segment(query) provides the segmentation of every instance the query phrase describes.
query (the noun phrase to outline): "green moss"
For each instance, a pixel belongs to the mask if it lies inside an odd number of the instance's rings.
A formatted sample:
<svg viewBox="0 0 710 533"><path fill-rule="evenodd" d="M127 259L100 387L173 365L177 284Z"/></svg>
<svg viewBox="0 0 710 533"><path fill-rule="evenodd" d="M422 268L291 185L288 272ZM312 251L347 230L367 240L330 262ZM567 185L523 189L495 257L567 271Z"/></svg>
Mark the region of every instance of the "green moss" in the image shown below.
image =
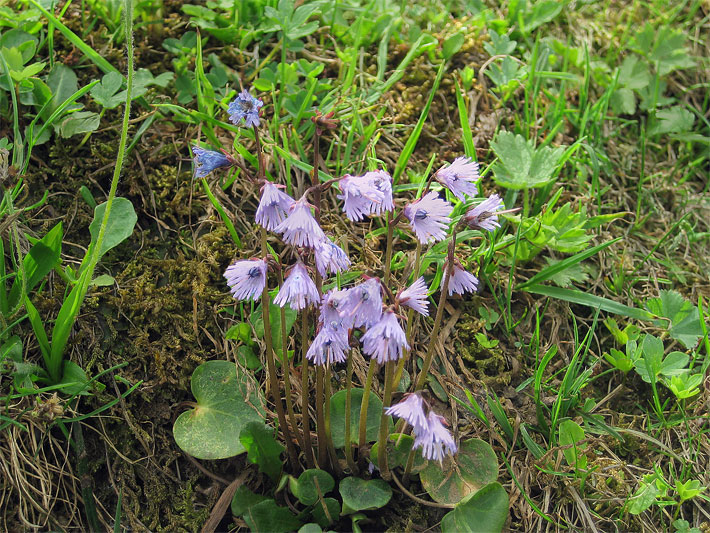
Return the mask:
<svg viewBox="0 0 710 533"><path fill-rule="evenodd" d="M500 346L493 348L483 347L476 338L476 333L484 332L483 322L475 317L469 312L465 312L460 317L456 327L457 337L455 344L457 351L467 365L479 379L488 385L502 386L510 383L512 375L508 367L505 356Z"/></svg>

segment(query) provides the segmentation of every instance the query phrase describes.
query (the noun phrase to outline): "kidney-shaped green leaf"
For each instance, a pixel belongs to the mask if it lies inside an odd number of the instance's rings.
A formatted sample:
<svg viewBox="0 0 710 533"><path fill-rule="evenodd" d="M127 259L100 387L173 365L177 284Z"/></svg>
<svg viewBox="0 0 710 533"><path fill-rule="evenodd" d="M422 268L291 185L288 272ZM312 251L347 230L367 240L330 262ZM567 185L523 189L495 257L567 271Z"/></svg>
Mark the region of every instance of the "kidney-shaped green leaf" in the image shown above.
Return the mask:
<svg viewBox="0 0 710 533"><path fill-rule="evenodd" d="M445 515L441 523L442 533L493 533L502 531L508 514L508 495L502 486L497 481L487 485L457 505L452 511Z"/></svg>
<svg viewBox="0 0 710 533"><path fill-rule="evenodd" d="M318 469L308 469L301 474L297 479L290 476L289 483L289 488L302 504L307 505L315 504L321 497L331 491L335 487L335 482L333 478L328 472Z"/></svg>
<svg viewBox="0 0 710 533"><path fill-rule="evenodd" d="M208 361L195 369L192 376L192 391L198 404L195 408L181 414L174 424L173 431L176 442L185 452L199 459L219 459L231 457L242 453L246 450L240 441L240 434L244 426L251 421L263 421L261 400L255 391L248 392L246 382L243 377L238 375L235 364L227 361Z"/></svg>
<svg viewBox="0 0 710 533"><path fill-rule="evenodd" d="M345 436L346 390L342 390L331 396L331 430L333 442L336 448L341 448L345 446ZM369 443L377 440L383 407L382 402L374 392L370 390L366 423L366 436ZM350 430L351 442L358 443L359 420L363 395L363 389L354 387L351 391L350 420ZM393 426L390 418L388 422L390 432Z"/></svg>
<svg viewBox="0 0 710 533"><path fill-rule="evenodd" d="M349 477L344 479L340 483L339 490L343 500L343 514L347 514L361 510L376 509L383 507L388 503L392 496L392 491L389 485L384 481L380 479L366 480L354 477Z"/></svg>
<svg viewBox="0 0 710 533"><path fill-rule="evenodd" d="M447 457L441 464L437 461L430 461L428 466L419 474L423 486L434 500L441 503L457 504L470 494L476 492L484 486L496 480L498 472L498 463L495 453L489 444L479 439L469 439L460 443L459 452L453 457Z"/></svg>

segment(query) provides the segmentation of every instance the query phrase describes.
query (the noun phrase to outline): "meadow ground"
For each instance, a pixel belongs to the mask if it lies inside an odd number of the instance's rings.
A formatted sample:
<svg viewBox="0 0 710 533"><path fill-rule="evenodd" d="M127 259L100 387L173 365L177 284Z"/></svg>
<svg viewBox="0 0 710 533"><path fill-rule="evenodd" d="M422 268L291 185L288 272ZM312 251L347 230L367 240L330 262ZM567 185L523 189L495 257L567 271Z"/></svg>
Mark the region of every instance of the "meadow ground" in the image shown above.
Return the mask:
<svg viewBox="0 0 710 533"><path fill-rule="evenodd" d="M503 488L504 531L710 531L710 483L708 302L710 298L710 93L709 89L710 5L706 0L628 2L419 2L209 1L198 6L169 0L137 1L127 26L121 1L17 1L0 3L0 221L2 250L0 300L0 529L7 531L96 529L168 531L260 530L455 531L464 522L475 532L498 520L482 510L494 486ZM236 362L249 393L275 428L279 414L267 389L267 347L260 305L234 301L222 275L231 262L262 254L261 234L254 222L260 191L247 179L260 171L296 196L311 182L316 126L320 181L382 168L391 173L397 207L421 194L436 170L464 154L480 163L477 199L462 202L444 190L456 218L495 192L509 209L494 232L466 230L456 240L455 257L479 279L478 292L438 299L450 235L439 244L420 246L404 222L391 231L384 216L353 223L341 214L337 186L322 192L321 226L349 253L354 265L336 280L348 287L366 273L413 281L412 270L418 267L430 286L430 318L407 316L413 349L398 390L407 391L430 351L435 357L425 380L430 402L447 420L463 451L445 463L443 479L428 465L393 466L384 503L373 500L355 508L343 479L380 479L362 467L381 423L378 415L354 470L342 445L328 468L340 482L327 499L318 491L312 503L296 482L308 462L302 453L295 463L283 452L284 432L252 439L235 457L214 460L181 450L172 429L179 414L195 407L195 368L212 359ZM300 321L271 308L272 322L285 325L294 404L310 391L313 441L319 438L316 378L301 384L301 331L311 334L315 315ZM228 106L243 87L262 100L259 135L228 120ZM369 360L354 349L349 365L335 365L326 387L366 386ZM196 176L192 150L196 144L233 155L234 165ZM110 196L114 215L104 232L96 215ZM382 398L388 373L377 370L370 387ZM127 57L134 58L133 94L126 94ZM313 121L317 110L332 114L333 127ZM272 236L268 243L283 261L286 247ZM229 504L236 489L243 504ZM261 167L256 142L265 148Z"/></svg>

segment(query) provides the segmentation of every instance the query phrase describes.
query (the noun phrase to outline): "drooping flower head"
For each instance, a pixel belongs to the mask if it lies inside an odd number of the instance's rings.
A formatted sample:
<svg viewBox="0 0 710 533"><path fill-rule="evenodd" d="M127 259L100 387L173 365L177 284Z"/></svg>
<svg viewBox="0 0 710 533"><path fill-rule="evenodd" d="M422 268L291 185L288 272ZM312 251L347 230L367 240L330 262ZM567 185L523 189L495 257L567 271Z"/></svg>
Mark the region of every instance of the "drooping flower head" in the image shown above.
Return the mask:
<svg viewBox="0 0 710 533"><path fill-rule="evenodd" d="M397 317L393 311L386 311L382 315L379 321L374 325L368 329L362 338L363 347L363 351L377 361L381 365L388 361L397 361L402 355L403 350L409 350L409 346L406 339L406 334L400 325Z"/></svg>
<svg viewBox="0 0 710 533"><path fill-rule="evenodd" d="M228 110L230 121L237 126L244 118L246 128L260 125L259 110L263 105L263 101L252 96L248 90L244 89L239 94L228 106Z"/></svg>
<svg viewBox="0 0 710 533"><path fill-rule="evenodd" d="M291 204L288 217L273 230L278 233L283 233L283 240L287 243L296 246L305 246L313 248L321 241L326 238L323 231L310 211L311 206L306 201L305 196Z"/></svg>
<svg viewBox="0 0 710 533"><path fill-rule="evenodd" d="M474 197L477 193L476 181L480 178L479 171L479 164L468 157L457 157L452 164L447 167L443 167L438 170L435 175L436 179L443 185L447 187L459 200L464 201L466 195Z"/></svg>
<svg viewBox="0 0 710 533"><path fill-rule="evenodd" d="M342 315L349 314L353 320L354 327L369 327L376 323L380 318L382 314L382 286L378 278L371 278L366 281L350 289L348 294L347 307L342 310Z"/></svg>
<svg viewBox="0 0 710 533"><path fill-rule="evenodd" d="M385 409L385 413L391 416L395 416L403 419L414 428L414 431L418 433L427 430L428 426L428 422L424 407L425 403L421 395L415 392L415 393L406 394L403 400L396 404Z"/></svg>
<svg viewBox="0 0 710 533"><path fill-rule="evenodd" d="M336 290L338 289L332 289L322 296L319 321L321 325L335 322L338 323L342 321L343 326L347 328L352 327L353 320L351 315L346 312L350 289Z"/></svg>
<svg viewBox="0 0 710 533"><path fill-rule="evenodd" d="M388 173L382 170L368 172L362 176L348 176L340 180L338 184L342 194L336 197L344 201L344 210L348 218L353 221L359 221L369 215L380 215L387 211L394 209L391 182L392 178Z"/></svg>
<svg viewBox="0 0 710 533"><path fill-rule="evenodd" d="M192 148L194 154L195 176L201 178L206 176L215 169L232 166L233 161L230 157L223 153L209 150L193 145Z"/></svg>
<svg viewBox="0 0 710 533"><path fill-rule="evenodd" d="M252 300L256 301L261 295L266 283L267 264L264 259L249 259L238 261L228 267L224 274L233 296L239 300Z"/></svg>
<svg viewBox="0 0 710 533"><path fill-rule="evenodd" d="M500 210L504 205L502 200L498 194L493 195L468 211L464 216L464 220L470 228L485 230L492 232L500 226L496 212Z"/></svg>
<svg viewBox="0 0 710 533"><path fill-rule="evenodd" d="M448 295L450 296L455 293L459 294L463 294L467 292L475 292L478 287L478 279L472 274L464 269L458 260L454 260L452 275L448 285ZM444 265L444 275L442 279L442 288L448 275L449 270L448 261Z"/></svg>
<svg viewBox="0 0 710 533"><path fill-rule="evenodd" d="M317 243L314 249L315 255L316 268L322 277L326 276L327 272L335 273L347 270L350 266L351 262L345 251L327 237L324 240Z"/></svg>
<svg viewBox="0 0 710 533"><path fill-rule="evenodd" d="M418 239L423 244L443 240L446 236L446 229L450 222L449 216L453 209L450 203L440 198L436 192L432 191L420 199L413 202L406 206L403 211Z"/></svg>
<svg viewBox="0 0 710 533"><path fill-rule="evenodd" d="M310 304L318 304L320 297L316 285L311 279L305 266L299 262L291 268L286 278L277 295L274 299L275 304L283 307L288 303L293 310L301 310Z"/></svg>
<svg viewBox="0 0 710 533"><path fill-rule="evenodd" d="M256 222L271 232L282 222L286 219L289 209L296 201L281 190L284 186L272 183L267 181L262 187L262 194L260 202L255 215Z"/></svg>
<svg viewBox="0 0 710 533"><path fill-rule="evenodd" d="M399 293L396 299L399 304L411 308L425 316L429 316L428 307L428 297L427 299L428 288L423 277L420 277L409 287Z"/></svg>
<svg viewBox="0 0 710 533"><path fill-rule="evenodd" d="M311 361L317 365L321 365L344 362L346 359L346 353L349 349L347 328L342 323L337 321L333 321L325 324L320 330L308 350L306 356Z"/></svg>
<svg viewBox="0 0 710 533"><path fill-rule="evenodd" d="M435 460L442 461L446 454L454 455L457 451L457 446L451 434L444 425L445 419L434 412L430 411L427 417L427 426L416 432L413 449L421 448L423 457L429 460Z"/></svg>

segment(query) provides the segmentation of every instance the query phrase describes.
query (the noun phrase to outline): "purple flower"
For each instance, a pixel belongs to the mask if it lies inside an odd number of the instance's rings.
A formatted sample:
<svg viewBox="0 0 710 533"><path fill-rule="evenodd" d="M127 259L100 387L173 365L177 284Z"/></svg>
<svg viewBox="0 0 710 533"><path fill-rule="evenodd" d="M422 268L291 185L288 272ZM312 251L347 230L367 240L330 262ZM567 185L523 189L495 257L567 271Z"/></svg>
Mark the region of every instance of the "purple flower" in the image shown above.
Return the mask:
<svg viewBox="0 0 710 533"><path fill-rule="evenodd" d="M454 208L448 202L440 198L437 193L432 191L422 198L411 203L404 208L404 214L410 222L411 226L420 242L424 244L437 241L442 240L446 237L446 229L450 222L449 216Z"/></svg>
<svg viewBox="0 0 710 533"><path fill-rule="evenodd" d="M391 183L391 176L385 171L379 170L370 172L358 177L348 176L340 180L339 185L342 194L336 197L344 201L344 211L349 219L355 221L361 221L365 216L374 214L379 215L394 208Z"/></svg>
<svg viewBox="0 0 710 533"><path fill-rule="evenodd" d="M348 328L352 326L352 317L348 314L342 312L347 308L347 304L349 296L349 289L341 290L333 289L324 294L322 298L320 311L319 324L324 324L342 321L344 326Z"/></svg>
<svg viewBox="0 0 710 533"><path fill-rule="evenodd" d="M301 263L297 263L290 270L283 284L273 302L283 308L287 302L293 310L299 310L303 309L310 304L315 304L319 302L319 294L316 286L309 276L305 266Z"/></svg>
<svg viewBox="0 0 710 533"><path fill-rule="evenodd" d="M245 88L228 106L228 110L230 121L237 126L243 118L247 127L260 126L259 110L263 105L263 101L252 96Z"/></svg>
<svg viewBox="0 0 710 533"><path fill-rule="evenodd" d="M238 261L227 268L224 275L231 290L232 295L239 300L257 300L261 294L265 286L266 281L267 265L266 261L262 259L250 259Z"/></svg>
<svg viewBox="0 0 710 533"><path fill-rule="evenodd" d="M350 266L351 262L346 253L341 248L326 237L326 238L315 245L315 260L317 269L321 276L325 277L328 271L335 273L347 270Z"/></svg>
<svg viewBox="0 0 710 533"><path fill-rule="evenodd" d="M282 222L286 219L288 211L295 202L295 200L281 190L284 186L275 184L267 181L263 186L261 199L255 215L256 222L271 232Z"/></svg>
<svg viewBox="0 0 710 533"><path fill-rule="evenodd" d="M423 277L420 277L408 288L400 292L397 298L398 303L401 305L407 306L425 316L429 316L427 295L428 289Z"/></svg>
<svg viewBox="0 0 710 533"><path fill-rule="evenodd" d="M420 395L415 392L410 394L406 394L404 399L397 404L385 409L385 413L391 416L395 416L403 419L413 427L415 432L422 432L428 430L428 423L424 408L424 401Z"/></svg>
<svg viewBox="0 0 710 533"><path fill-rule="evenodd" d="M352 317L354 327L369 327L379 321L382 314L382 287L378 278L371 278L366 281L350 289L348 293L347 307L340 312L344 315L348 315Z"/></svg>
<svg viewBox="0 0 710 533"><path fill-rule="evenodd" d="M315 247L318 243L326 238L324 233L311 213L310 208L310 204L306 203L305 196L291 204L289 216L273 230L278 233L283 233L283 240L287 243L296 246L300 246Z"/></svg>
<svg viewBox="0 0 710 533"><path fill-rule="evenodd" d="M369 328L362 338L364 352L376 360L381 365L388 361L396 361L401 357L403 349L407 350L410 348L407 342L405 332L401 327L396 315L393 311L386 311L375 325Z"/></svg>
<svg viewBox="0 0 710 533"><path fill-rule="evenodd" d="M228 167L233 164L232 159L223 153L204 149L198 146L193 146L192 149L194 154L195 176L201 178L207 176L209 173L218 168Z"/></svg>
<svg viewBox="0 0 710 533"><path fill-rule="evenodd" d="M474 196L477 194L477 188L475 182L480 178L479 171L479 164L468 157L457 157L452 164L447 167L442 167L437 171L435 176L438 181L449 189L459 200L464 201L466 197L463 195Z"/></svg>
<svg viewBox="0 0 710 533"><path fill-rule="evenodd" d="M434 412L430 410L427 420L427 427L417 431L412 449L421 448L423 457L429 460L435 460L442 461L446 454L454 455L457 451L457 446L451 434L444 425L445 419Z"/></svg>
<svg viewBox="0 0 710 533"><path fill-rule="evenodd" d="M464 220L470 228L486 230L492 232L500 226L496 212L500 210L503 206L502 200L497 193L490 197L468 211L464 216Z"/></svg>
<svg viewBox="0 0 710 533"><path fill-rule="evenodd" d="M450 296L454 294L454 293L463 294L467 292L475 292L478 287L478 279L472 274L464 269L456 259L453 266L453 273L448 285L448 295ZM442 279L442 288L448 275L448 262L446 262L444 266L444 275Z"/></svg>
<svg viewBox="0 0 710 533"><path fill-rule="evenodd" d="M306 357L316 365L320 365L344 362L346 358L345 352L349 350L348 336L347 329L341 322L335 321L328 323L322 327L307 352Z"/></svg>

